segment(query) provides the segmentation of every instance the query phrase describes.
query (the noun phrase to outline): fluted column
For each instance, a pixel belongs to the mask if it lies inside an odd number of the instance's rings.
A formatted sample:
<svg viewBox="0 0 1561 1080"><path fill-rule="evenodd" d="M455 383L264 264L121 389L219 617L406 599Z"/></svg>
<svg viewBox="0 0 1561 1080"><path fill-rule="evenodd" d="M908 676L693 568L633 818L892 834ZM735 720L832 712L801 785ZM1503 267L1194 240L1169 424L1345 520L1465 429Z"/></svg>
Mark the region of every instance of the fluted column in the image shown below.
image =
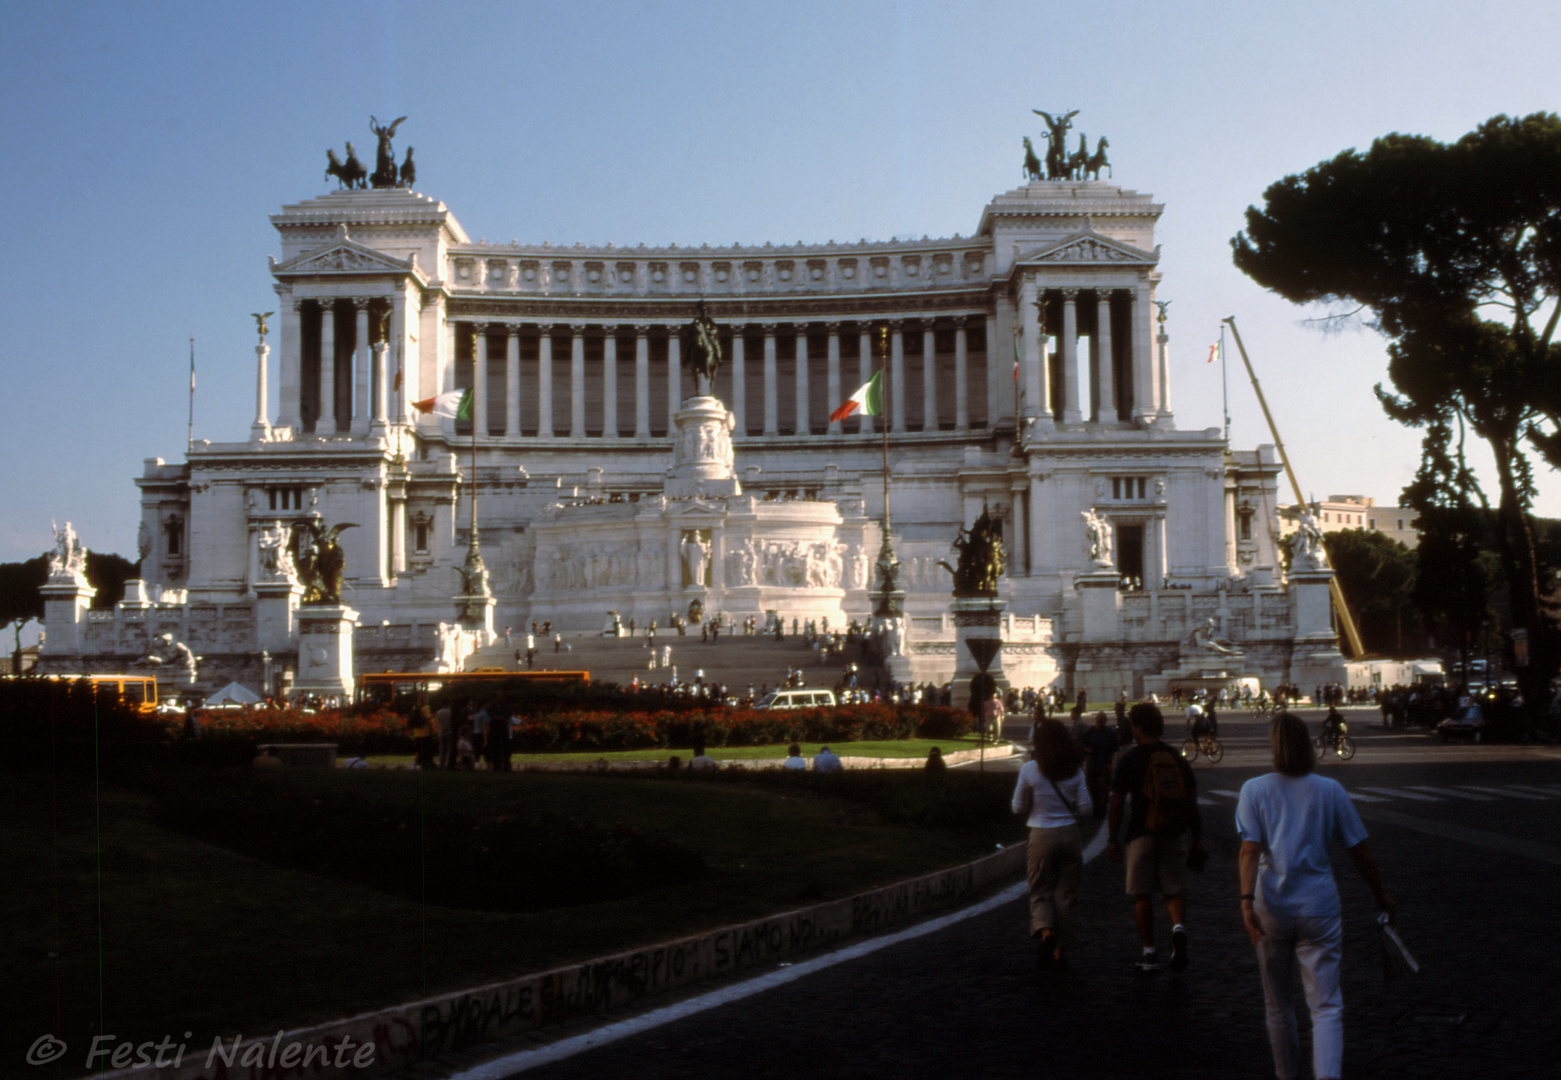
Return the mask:
<svg viewBox="0 0 1561 1080"><path fill-rule="evenodd" d="M837 321L825 324L828 335L827 342L826 405L832 412L843 400L840 373L840 344L839 333L840 325ZM839 434L841 429L840 421L829 421L828 434Z"/></svg>
<svg viewBox="0 0 1561 1080"><path fill-rule="evenodd" d="M986 371L987 426L989 430L996 428L1001 409L1000 398L1000 380L1005 366L1011 368L1011 361L1006 365L999 360L999 356L1005 354L1011 350L998 347L997 327L998 323L995 313L984 317L985 341L984 363Z"/></svg>
<svg viewBox="0 0 1561 1080"><path fill-rule="evenodd" d="M922 329L922 371L923 405L922 430L928 432L938 430L938 392L936 382L936 340L934 319L923 320Z"/></svg>
<svg viewBox="0 0 1561 1080"><path fill-rule="evenodd" d="M389 354L389 342L382 339L372 345L374 360L373 368L374 386L371 432L382 435L388 424L388 402L390 381L388 372Z"/></svg>
<svg viewBox="0 0 1561 1080"><path fill-rule="evenodd" d="M1034 278L1026 281L1021 293L1021 300L1016 309L1016 329L1022 326L1022 376L1026 401L1023 413L1034 418L1039 429L1046 430L1053 426L1053 413L1046 367L1045 298Z"/></svg>
<svg viewBox="0 0 1561 1080"><path fill-rule="evenodd" d="M485 437L489 434L489 400L488 377L489 367L492 356L492 341L486 324L476 324L473 328L474 333L473 348L473 386L472 430L475 435Z"/></svg>
<svg viewBox="0 0 1561 1080"><path fill-rule="evenodd" d="M351 301L356 313L353 349L354 381L354 399L351 410L351 431L355 434L366 434L368 430L370 409L369 401L370 389L369 306L371 301L366 298L356 298Z"/></svg>
<svg viewBox="0 0 1561 1080"><path fill-rule="evenodd" d="M1146 420L1155 415L1168 418L1172 416L1167 354L1168 338L1162 318L1157 339L1154 333L1152 286L1146 282L1140 284L1131 294L1134 305L1131 316L1135 395L1133 415ZM1141 392L1137 389L1141 383L1145 387Z"/></svg>
<svg viewBox="0 0 1561 1080"><path fill-rule="evenodd" d="M641 439L649 438L649 358L648 339L649 327L646 323L635 324L635 437Z"/></svg>
<svg viewBox="0 0 1561 1080"><path fill-rule="evenodd" d="M267 362L269 349L263 337L256 347L257 366L256 371L256 413L252 428L251 440L257 442L263 440L270 430L267 412L268 387L267 382Z"/></svg>
<svg viewBox="0 0 1561 1080"><path fill-rule="evenodd" d="M1099 408L1098 423L1115 423L1118 419L1115 397L1115 379L1116 367L1114 359L1111 320L1110 290L1102 289L1097 291L1097 328L1095 344L1098 360L1096 376L1099 388Z"/></svg>
<svg viewBox="0 0 1561 1080"><path fill-rule="evenodd" d="M1079 398L1077 351L1077 312L1076 307L1078 288L1065 288L1062 292L1064 302L1062 340L1062 418L1064 422L1077 423L1081 418Z"/></svg>
<svg viewBox="0 0 1561 1080"><path fill-rule="evenodd" d="M298 430L301 396L301 337L300 314L303 302L293 298L291 288L277 284L274 288L278 298L277 311L281 314L278 371L279 397L278 426Z"/></svg>
<svg viewBox="0 0 1561 1080"><path fill-rule="evenodd" d="M681 409L682 401L681 338L681 328L675 326L670 329L668 340L667 403L668 412L667 437L676 437L677 430L674 415Z"/></svg>
<svg viewBox="0 0 1561 1080"><path fill-rule="evenodd" d="M806 324L796 324L795 329L795 426L794 431L796 435L803 436L810 434L808 347L808 328Z"/></svg>
<svg viewBox="0 0 1561 1080"><path fill-rule="evenodd" d="M328 435L337 433L335 397L336 374L335 351L335 314L333 301L321 301L320 357L320 415L316 425L316 433Z"/></svg>
<svg viewBox="0 0 1561 1080"><path fill-rule="evenodd" d="M957 431L965 431L969 429L968 367L966 316L958 316L954 319L955 333L955 427Z"/></svg>
<svg viewBox="0 0 1561 1080"><path fill-rule="evenodd" d="M585 370L583 328L581 324L571 324L571 412L570 437L576 439L585 438Z"/></svg>
<svg viewBox="0 0 1561 1080"><path fill-rule="evenodd" d="M895 433L905 432L906 428L905 383L905 367L903 343L903 320L891 320L889 324L890 330L891 429Z"/></svg>
<svg viewBox="0 0 1561 1080"><path fill-rule="evenodd" d="M602 435L607 438L616 438L618 434L618 378L616 325L608 325L605 329L602 354L603 374L603 393L602 406L603 412Z"/></svg>
<svg viewBox="0 0 1561 1080"><path fill-rule="evenodd" d="M863 323L859 329L859 386L864 385L871 379L873 372L872 343L872 334L871 325ZM859 415L858 432L869 433L873 430L874 419L864 412Z"/></svg>
<svg viewBox="0 0 1561 1080"><path fill-rule="evenodd" d="M763 434L768 435L778 435L778 372L776 346L776 324L764 324L762 328L764 336L763 354L764 402Z"/></svg>
<svg viewBox="0 0 1561 1080"><path fill-rule="evenodd" d="M518 436L521 432L521 396L519 323L506 323L506 408L504 434L508 436Z"/></svg>
<svg viewBox="0 0 1561 1080"><path fill-rule="evenodd" d="M732 355L732 402L731 407L735 417L735 428L733 434L739 436L747 436L745 340L745 326L735 325L732 329L731 347Z"/></svg>
<svg viewBox="0 0 1561 1080"><path fill-rule="evenodd" d="M539 328L538 357L538 437L553 437L553 379L552 326L543 323Z"/></svg>

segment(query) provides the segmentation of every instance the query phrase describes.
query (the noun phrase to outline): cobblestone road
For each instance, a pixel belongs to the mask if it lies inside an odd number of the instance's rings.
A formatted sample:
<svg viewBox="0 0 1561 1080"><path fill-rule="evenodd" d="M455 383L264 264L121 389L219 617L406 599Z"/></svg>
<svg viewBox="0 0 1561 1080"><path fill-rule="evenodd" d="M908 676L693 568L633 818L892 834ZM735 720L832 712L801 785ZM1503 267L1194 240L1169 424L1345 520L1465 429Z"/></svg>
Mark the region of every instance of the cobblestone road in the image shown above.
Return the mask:
<svg viewBox="0 0 1561 1080"><path fill-rule="evenodd" d="M1034 972L1022 898L930 934L803 977L799 980L525 1072L538 1080L627 1076L642 1080L736 1074L750 1080L778 1077L976 1078L1029 1076L1255 1078L1272 1076L1255 961L1238 919L1233 794L1258 766L1198 767L1212 858L1190 892L1191 967L1184 975L1142 975L1131 967L1138 949L1119 867L1101 856L1086 868L1079 907L1081 939L1068 977ZM1561 1074L1561 1033L1556 936L1549 913L1561 892L1561 766L1552 750L1531 760L1489 761L1458 751L1375 765L1364 731L1362 752L1354 762L1324 765L1358 800L1390 888L1400 903L1399 929L1426 969L1414 982L1383 983L1369 895L1341 853L1336 857L1346 908L1346 1074L1359 1077L1554 1077ZM574 1033L552 1031L419 1071L449 1075L487 1059Z"/></svg>

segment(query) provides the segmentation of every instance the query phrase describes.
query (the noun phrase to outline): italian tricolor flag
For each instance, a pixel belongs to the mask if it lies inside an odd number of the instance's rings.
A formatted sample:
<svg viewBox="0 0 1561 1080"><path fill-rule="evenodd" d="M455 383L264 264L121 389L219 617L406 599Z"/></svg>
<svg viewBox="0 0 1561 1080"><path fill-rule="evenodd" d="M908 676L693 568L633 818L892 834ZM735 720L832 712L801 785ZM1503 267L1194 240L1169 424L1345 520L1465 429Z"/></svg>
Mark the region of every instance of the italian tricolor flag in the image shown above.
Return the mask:
<svg viewBox="0 0 1561 1080"><path fill-rule="evenodd" d="M450 418L470 420L472 416L472 391L467 389L446 392L424 400L411 402L412 406L421 413Z"/></svg>
<svg viewBox="0 0 1561 1080"><path fill-rule="evenodd" d="M858 413L869 416L883 416L883 404L881 382L882 371L877 372L830 415L829 421L836 422Z"/></svg>

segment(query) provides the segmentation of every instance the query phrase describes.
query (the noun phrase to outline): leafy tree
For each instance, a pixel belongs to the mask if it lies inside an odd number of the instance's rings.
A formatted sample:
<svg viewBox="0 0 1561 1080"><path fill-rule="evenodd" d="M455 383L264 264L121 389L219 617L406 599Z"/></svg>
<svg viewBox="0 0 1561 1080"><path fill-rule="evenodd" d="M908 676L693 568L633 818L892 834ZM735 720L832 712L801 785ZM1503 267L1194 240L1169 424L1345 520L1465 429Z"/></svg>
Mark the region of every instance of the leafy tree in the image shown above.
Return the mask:
<svg viewBox="0 0 1561 1080"><path fill-rule="evenodd" d="M45 554L19 563L0 563L0 621L10 625L14 635L12 671L19 672L21 660L20 630L32 619L43 619L44 603L40 588L47 581L48 559Z"/></svg>
<svg viewBox="0 0 1561 1080"><path fill-rule="evenodd" d="M1541 602L1541 575L1530 512L1534 492L1532 453L1561 464L1561 348L1554 343L1561 291L1561 117L1538 113L1518 120L1498 115L1452 144L1396 133L1377 140L1366 154L1351 150L1268 188L1265 209L1248 208L1246 231L1232 240L1236 265L1262 285L1297 303L1351 303L1368 312L1373 325L1389 339L1391 393L1377 387L1378 397L1391 418L1426 431L1421 474L1405 498L1416 510L1494 508L1495 546L1509 597L1511 624L1528 632L1533 662L1520 672L1525 698L1536 710L1557 664L1555 629ZM1494 456L1496 489L1492 500L1466 464L1463 441L1470 434L1486 443Z"/></svg>
<svg viewBox="0 0 1561 1080"><path fill-rule="evenodd" d="M86 575L89 583L96 591L92 603L93 608L99 610L111 610L124 596L126 582L136 576L138 564L115 554L100 554L89 551L87 555Z"/></svg>
<svg viewBox="0 0 1561 1080"><path fill-rule="evenodd" d="M1365 650L1372 655L1406 655L1405 640L1410 642L1409 652L1418 652L1423 639L1418 613L1412 602L1416 583L1416 557L1404 544L1381 533L1356 528L1324 534L1324 545L1331 565L1352 608Z"/></svg>

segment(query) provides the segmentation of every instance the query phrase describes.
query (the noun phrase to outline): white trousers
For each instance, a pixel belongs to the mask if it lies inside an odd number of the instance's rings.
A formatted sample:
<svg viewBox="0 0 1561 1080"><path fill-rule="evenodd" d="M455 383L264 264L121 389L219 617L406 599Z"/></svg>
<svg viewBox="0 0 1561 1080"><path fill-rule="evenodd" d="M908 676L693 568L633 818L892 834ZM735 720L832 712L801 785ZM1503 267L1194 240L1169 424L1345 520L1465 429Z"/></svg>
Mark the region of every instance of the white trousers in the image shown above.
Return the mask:
<svg viewBox="0 0 1561 1080"><path fill-rule="evenodd" d="M1297 969L1311 1016L1314 1076L1321 1080L1341 1077L1343 1045L1342 998L1338 975L1342 950L1342 917L1300 917L1280 915L1259 909L1257 913L1265 935L1256 947L1266 1005L1267 1028L1279 1080L1294 1080L1300 1075L1299 1046L1294 995Z"/></svg>

